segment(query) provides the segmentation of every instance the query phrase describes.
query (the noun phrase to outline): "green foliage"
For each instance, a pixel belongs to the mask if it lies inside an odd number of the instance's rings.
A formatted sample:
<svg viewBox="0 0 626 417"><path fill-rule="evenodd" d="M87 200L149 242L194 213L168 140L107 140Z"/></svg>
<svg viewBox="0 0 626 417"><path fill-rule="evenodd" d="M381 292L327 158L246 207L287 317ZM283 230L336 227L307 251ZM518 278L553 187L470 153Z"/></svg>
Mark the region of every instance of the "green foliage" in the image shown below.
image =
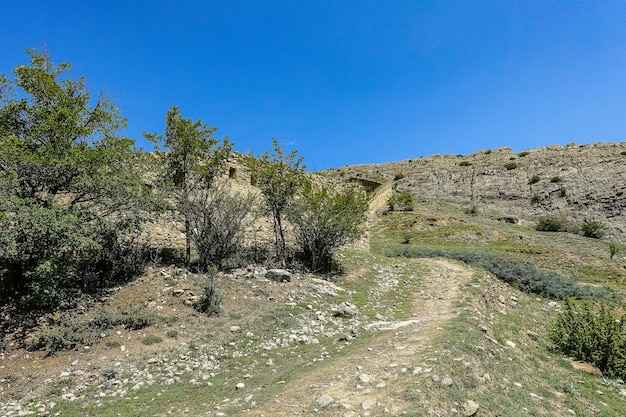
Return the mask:
<svg viewBox="0 0 626 417"><path fill-rule="evenodd" d="M190 119L183 118L178 107L172 106L167 112L165 121L166 125L165 138L155 133L149 134L144 132L144 136L154 143L159 151L162 145L164 150L163 158L165 169L160 179L161 187L169 192L175 202L175 208L184 221L186 242L185 263L189 265L191 258L192 226L192 220L198 216L198 206L202 207L210 197L211 189L222 172L234 145L225 138L221 142L213 136L217 128L206 125L202 120L194 121Z"/></svg>
<svg viewBox="0 0 626 417"><path fill-rule="evenodd" d="M519 157L524 157L530 154L530 152L528 151L523 151L519 153L518 154Z"/></svg>
<svg viewBox="0 0 626 417"><path fill-rule="evenodd" d="M148 334L150 335L146 335L142 340L143 345L151 345L159 343L163 341L162 337L152 334Z"/></svg>
<svg viewBox="0 0 626 417"><path fill-rule="evenodd" d="M545 217L539 220L536 226L536 230L540 231L549 232L559 232L566 231L565 225L559 220L553 217Z"/></svg>
<svg viewBox="0 0 626 417"><path fill-rule="evenodd" d="M535 174L529 180L528 184L531 185L535 184L539 182L541 178L540 179L539 175Z"/></svg>
<svg viewBox="0 0 626 417"><path fill-rule="evenodd" d="M213 268L207 272L204 286L203 293L199 300L194 304L194 308L198 311L208 315L209 316L216 316L220 314L221 310L221 303L223 299L223 296L217 288L216 279L216 270Z"/></svg>
<svg viewBox="0 0 626 417"><path fill-rule="evenodd" d="M53 355L60 351L69 350L75 350L83 346L90 345L96 342L98 338L98 332L85 326L84 322L82 322L73 314L66 313L62 316L58 326L44 328L34 333L27 345L28 350L44 350L48 356Z"/></svg>
<svg viewBox="0 0 626 417"><path fill-rule="evenodd" d="M510 284L518 286L522 291L556 299L564 299L568 297L583 298L600 298L608 296L608 290L580 285L571 279L566 278L556 272L538 269L532 265L518 262L492 254L478 251L450 250L439 248L425 248L403 247L390 252L386 255L393 257L423 258L444 257L458 260L473 266L482 268L493 274L499 279Z"/></svg>
<svg viewBox="0 0 626 417"><path fill-rule="evenodd" d="M517 168L518 166L518 164L514 162L511 162L504 165L504 166L506 170L512 170Z"/></svg>
<svg viewBox="0 0 626 417"><path fill-rule="evenodd" d="M288 214L289 219L294 228L294 237L301 258L310 271L329 271L333 266L333 250L337 247L347 243L362 235L361 225L365 221L368 208L368 198L365 192L355 187L348 187L338 190L332 190L307 183L303 192L295 202Z"/></svg>
<svg viewBox="0 0 626 417"><path fill-rule="evenodd" d="M604 224L600 222L591 220L589 219L585 219L581 228L581 234L586 237L594 238L599 239L603 237L605 233L606 228Z"/></svg>
<svg viewBox="0 0 626 417"><path fill-rule="evenodd" d="M622 151L621 154L622 155L626 155L626 151Z"/></svg>
<svg viewBox="0 0 626 417"><path fill-rule="evenodd" d="M414 207L413 205L414 203L412 194L405 192L397 192L390 197L388 201L389 209L392 211L413 211Z"/></svg>
<svg viewBox="0 0 626 417"><path fill-rule="evenodd" d="M553 176L555 177L552 177L550 181L552 182L550 183L559 183L563 180L558 176Z"/></svg>
<svg viewBox="0 0 626 417"><path fill-rule="evenodd" d="M458 164L460 165L458 166L465 167L473 165L468 161L462 161Z"/></svg>
<svg viewBox="0 0 626 417"><path fill-rule="evenodd" d="M265 210L272 220L274 235L275 249L277 260L284 265L286 258L286 246L284 220L291 206L294 202L296 194L301 190L305 181L303 159L297 156L297 150L286 155L276 139L272 139L273 151L263 153L258 159L250 155L247 159L247 164L255 178L262 195Z"/></svg>
<svg viewBox="0 0 626 417"><path fill-rule="evenodd" d="M0 110L0 223L3 233L0 237L0 298L11 300L26 308L64 308L70 306L80 290L86 288L87 277L96 277L91 281L101 285L119 279L130 279L142 266L142 251L133 243L147 210L157 209L158 202L142 183L140 174L142 162L132 140L114 135L127 123L112 100L101 95L94 103L82 77L76 80L66 77L71 65L64 63L55 66L48 55L29 49L31 65L19 65L14 70L15 78L0 77L0 91L4 92ZM131 268L125 263L133 257ZM5 92L18 92L15 96Z"/></svg>
<svg viewBox="0 0 626 417"><path fill-rule="evenodd" d="M594 307L588 302L577 305L567 300L564 308L549 331L551 339L560 351L579 360L590 362L598 367L607 376L622 378L626 378L626 316L618 317L603 303L598 307Z"/></svg>
<svg viewBox="0 0 626 417"><path fill-rule="evenodd" d="M477 206L475 205L471 205L470 207L465 209L464 212L465 214L469 214L473 215L478 214L479 211Z"/></svg>
<svg viewBox="0 0 626 417"><path fill-rule="evenodd" d="M192 239L198 251L198 263L200 270L205 271L211 266L221 268L238 266L243 256L244 234L246 228L252 224L255 219L251 214L255 199L253 194L245 194L228 189L224 183L216 183L211 189L207 190L206 198L192 202L189 206L188 218L192 227Z"/></svg>
<svg viewBox="0 0 626 417"><path fill-rule="evenodd" d="M615 255L619 252L619 246L615 243L610 242L608 246L610 259L613 259Z"/></svg>
<svg viewBox="0 0 626 417"><path fill-rule="evenodd" d="M399 173L396 173L394 177L394 181L397 181L402 179L406 176L401 172L397 172Z"/></svg>

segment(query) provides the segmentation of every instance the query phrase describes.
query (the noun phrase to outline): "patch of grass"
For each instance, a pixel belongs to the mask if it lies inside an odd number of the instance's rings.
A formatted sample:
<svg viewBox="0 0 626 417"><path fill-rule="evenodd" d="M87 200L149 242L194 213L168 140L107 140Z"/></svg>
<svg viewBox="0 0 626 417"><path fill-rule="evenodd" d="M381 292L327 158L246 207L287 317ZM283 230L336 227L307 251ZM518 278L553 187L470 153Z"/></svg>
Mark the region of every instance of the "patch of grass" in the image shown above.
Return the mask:
<svg viewBox="0 0 626 417"><path fill-rule="evenodd" d="M115 340L108 340L104 343L106 347L111 349L120 348L121 344L119 341Z"/></svg>
<svg viewBox="0 0 626 417"><path fill-rule="evenodd" d="M149 334L143 338L141 342L145 345L151 345L159 343L163 341L162 337L153 334Z"/></svg>
<svg viewBox="0 0 626 417"><path fill-rule="evenodd" d="M173 339L177 339L179 335L179 332L176 330L169 330L166 332L166 336Z"/></svg>
<svg viewBox="0 0 626 417"><path fill-rule="evenodd" d="M534 174L529 180L528 184L531 185L538 183L541 179L539 176L540 175Z"/></svg>

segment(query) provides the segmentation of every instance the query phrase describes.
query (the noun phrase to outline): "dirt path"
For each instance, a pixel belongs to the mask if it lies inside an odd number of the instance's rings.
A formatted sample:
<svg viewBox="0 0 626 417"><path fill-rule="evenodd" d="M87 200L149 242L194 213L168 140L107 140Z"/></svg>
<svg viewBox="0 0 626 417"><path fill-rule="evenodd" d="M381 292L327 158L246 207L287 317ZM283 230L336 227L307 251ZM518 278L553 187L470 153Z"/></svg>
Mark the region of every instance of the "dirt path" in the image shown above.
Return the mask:
<svg viewBox="0 0 626 417"><path fill-rule="evenodd" d="M314 370L285 385L277 395L247 415L252 416L292 416L296 415L361 416L399 413L410 404L402 396L407 376L418 376L421 371L420 365L428 360L432 340L438 333L442 325L458 312L455 303L461 296L461 284L470 280L472 274L471 270L449 260L418 260L428 267L428 271L420 280L420 289L415 295L411 316L401 321L391 322L375 322L368 325L370 329L380 331L380 335L367 345L354 348L350 352L328 361Z"/></svg>

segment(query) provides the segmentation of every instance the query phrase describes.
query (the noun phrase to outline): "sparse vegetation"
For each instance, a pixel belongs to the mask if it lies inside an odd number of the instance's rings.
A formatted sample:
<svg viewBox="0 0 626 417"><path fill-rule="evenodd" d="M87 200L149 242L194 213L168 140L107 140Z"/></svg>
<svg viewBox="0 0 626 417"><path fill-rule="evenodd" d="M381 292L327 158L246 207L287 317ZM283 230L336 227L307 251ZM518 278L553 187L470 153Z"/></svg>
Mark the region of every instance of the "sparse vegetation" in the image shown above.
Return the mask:
<svg viewBox="0 0 626 417"><path fill-rule="evenodd" d="M506 163L504 166L506 170L512 170L517 168L518 166L519 165L515 162L509 162L511 163Z"/></svg>
<svg viewBox="0 0 626 417"><path fill-rule="evenodd" d="M401 192L397 192L393 194L390 198L388 202L389 208L392 211L413 211L413 198L412 194L402 191Z"/></svg>
<svg viewBox="0 0 626 417"><path fill-rule="evenodd" d="M535 174L529 180L528 184L531 185L538 183L541 179L539 175Z"/></svg>
<svg viewBox="0 0 626 417"><path fill-rule="evenodd" d="M403 179L405 177L404 173L400 172L399 172L397 173L396 173L394 177L394 181L397 181Z"/></svg>
<svg viewBox="0 0 626 417"><path fill-rule="evenodd" d="M213 268L210 268L207 273L204 285L203 293L198 301L194 304L194 308L198 311L208 315L209 316L216 316L220 314L221 310L221 304L223 300L223 294L217 289L216 280L216 275L217 271Z"/></svg>
<svg viewBox="0 0 626 417"><path fill-rule="evenodd" d="M458 166L465 167L473 165L468 161L462 161L458 164L460 165Z"/></svg>
<svg viewBox="0 0 626 417"><path fill-rule="evenodd" d="M550 183L560 183L562 181L560 177L559 176L555 176L553 177L552 177L550 181L552 182Z"/></svg>
<svg viewBox="0 0 626 417"><path fill-rule="evenodd" d="M163 341L162 337L153 334L149 334L142 339L142 343L145 345L151 345L159 343Z"/></svg>
<svg viewBox="0 0 626 417"><path fill-rule="evenodd" d="M615 243L611 242L608 247L609 251L609 256L612 260L619 251L620 250L618 245Z"/></svg>
<svg viewBox="0 0 626 417"><path fill-rule="evenodd" d="M530 152L528 151L523 151L519 153L518 154L519 157L524 157L530 154Z"/></svg>

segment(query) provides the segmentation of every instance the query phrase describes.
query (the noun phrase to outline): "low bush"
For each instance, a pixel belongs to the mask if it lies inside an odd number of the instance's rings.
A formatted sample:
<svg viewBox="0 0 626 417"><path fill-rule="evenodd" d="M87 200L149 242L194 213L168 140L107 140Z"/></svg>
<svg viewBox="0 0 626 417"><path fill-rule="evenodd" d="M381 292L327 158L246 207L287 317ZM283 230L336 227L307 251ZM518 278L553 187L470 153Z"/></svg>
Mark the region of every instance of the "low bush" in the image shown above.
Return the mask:
<svg viewBox="0 0 626 417"><path fill-rule="evenodd" d="M626 379L626 325L625 320L626 316L617 317L606 305L594 306L587 302L578 305L566 300L564 308L550 330L550 337L557 349L567 355L583 361L590 362L596 366L607 376Z"/></svg>
<svg viewBox="0 0 626 417"><path fill-rule="evenodd" d="M90 345L97 341L99 332L88 327L73 314L65 313L62 316L58 326L44 328L34 333L27 344L27 350L40 350L45 351L47 356L51 356L60 351L71 350L75 350L83 346Z"/></svg>
<svg viewBox="0 0 626 417"><path fill-rule="evenodd" d="M397 192L393 196L389 198L388 204L391 211L413 211L414 205L413 207L414 202L413 197L410 193L406 192Z"/></svg>
<svg viewBox="0 0 626 417"><path fill-rule="evenodd" d="M518 154L519 157L524 157L530 154L530 152L528 151L523 151L519 153Z"/></svg>
<svg viewBox="0 0 626 417"><path fill-rule="evenodd" d="M162 337L153 334L149 334L142 339L142 343L145 345L150 345L162 342Z"/></svg>
<svg viewBox="0 0 626 417"><path fill-rule="evenodd" d="M211 316L217 316L221 311L221 303L223 299L223 296L217 288L216 279L216 272L215 268L210 268L206 275L207 275L202 296L197 300L193 307L198 311Z"/></svg>
<svg viewBox="0 0 626 417"><path fill-rule="evenodd" d="M562 181L560 177L559 176L555 176L553 177L552 177L550 181L552 182L550 183L560 183Z"/></svg>
<svg viewBox="0 0 626 417"><path fill-rule="evenodd" d="M564 224L559 220L553 217L546 217L541 219L540 219L536 226L536 230L540 231L551 232L557 232L566 231Z"/></svg>
<svg viewBox="0 0 626 417"><path fill-rule="evenodd" d="M586 237L594 238L599 239L603 237L605 233L605 225L601 222L585 219L581 228L581 234Z"/></svg>
<svg viewBox="0 0 626 417"><path fill-rule="evenodd" d="M518 166L518 164L514 162L511 162L504 165L504 166L506 170L512 170L517 168Z"/></svg>
<svg viewBox="0 0 626 417"><path fill-rule="evenodd" d="M493 274L499 279L507 283L517 286L521 291L555 299L564 299L570 297L581 299L609 297L610 291L605 288L596 288L580 285L573 280L565 277L557 272L539 269L530 264L522 263L485 252L461 250L449 250L441 248L415 247L403 247L390 252L386 255L393 257L423 258L442 257L458 260L470 265L484 269Z"/></svg>
<svg viewBox="0 0 626 417"><path fill-rule="evenodd" d="M538 183L540 180L540 179L539 175L535 174L529 180L528 184L531 185Z"/></svg>
<svg viewBox="0 0 626 417"><path fill-rule="evenodd" d="M469 161L462 161L458 164L460 165L458 166L465 167L472 165Z"/></svg>

